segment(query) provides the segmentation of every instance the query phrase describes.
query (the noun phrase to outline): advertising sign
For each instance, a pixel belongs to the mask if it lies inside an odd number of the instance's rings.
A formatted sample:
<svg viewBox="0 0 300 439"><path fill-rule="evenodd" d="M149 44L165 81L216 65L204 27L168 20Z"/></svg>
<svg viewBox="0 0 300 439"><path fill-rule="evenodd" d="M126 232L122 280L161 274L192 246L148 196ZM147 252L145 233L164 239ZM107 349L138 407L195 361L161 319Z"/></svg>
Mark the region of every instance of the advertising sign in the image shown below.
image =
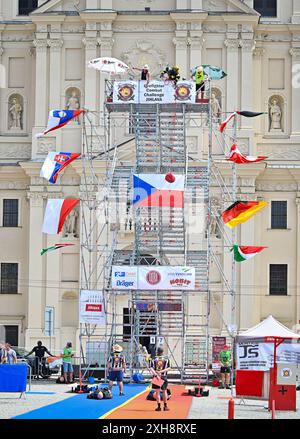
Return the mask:
<svg viewBox="0 0 300 439"><path fill-rule="evenodd" d="M147 83L147 81L129 81L115 81L113 89L113 103L119 103L148 104L179 103L195 103L196 95L195 83L192 81L178 81L176 85L171 81L167 82L154 80Z"/></svg>
<svg viewBox="0 0 300 439"><path fill-rule="evenodd" d="M221 366L219 359L220 352L223 350L225 345L226 345L226 337L212 337L212 369L215 370L220 370Z"/></svg>
<svg viewBox="0 0 300 439"><path fill-rule="evenodd" d="M103 325L105 324L105 318L103 298L103 292L99 290L81 290L80 295L79 307L79 311L80 323L92 324Z"/></svg>
<svg viewBox="0 0 300 439"><path fill-rule="evenodd" d="M112 289L133 290L139 289L144 290L195 290L195 268L190 267L170 266L120 266L112 266Z"/></svg>

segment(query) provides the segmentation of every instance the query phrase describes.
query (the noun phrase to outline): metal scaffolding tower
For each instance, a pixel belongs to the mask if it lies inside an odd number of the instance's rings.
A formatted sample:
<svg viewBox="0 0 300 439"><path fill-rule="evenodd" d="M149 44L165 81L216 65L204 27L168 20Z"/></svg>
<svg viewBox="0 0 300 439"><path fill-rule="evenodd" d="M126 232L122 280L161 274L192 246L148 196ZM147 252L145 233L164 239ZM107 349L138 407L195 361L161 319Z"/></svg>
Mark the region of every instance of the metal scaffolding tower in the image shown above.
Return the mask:
<svg viewBox="0 0 300 439"><path fill-rule="evenodd" d="M150 104L114 103L111 98L113 81L106 81L106 95L102 128L105 134L105 143L94 125L94 114L87 113L83 133L82 177L81 194L82 205L81 234L81 289L95 289L104 291L106 318L105 329L81 325L80 335L82 348L95 337L102 342L103 353L99 361L100 367L106 369L106 360L114 343L122 343L132 373L142 368L140 361L140 345L152 346L153 352L159 344L163 344L170 357L173 368L182 383L198 379L201 373L208 375L210 359L210 318L212 306L216 305L220 318L227 327L211 289L211 264L215 265L220 275L222 286L221 291L233 294L233 288L224 271L221 260L215 251L211 238L212 230L221 237L223 246L232 246L232 237L226 235L220 216L220 206L214 205L214 195L219 192L223 204L234 200L234 195L228 188L213 158L213 142L223 142L215 132L218 124L214 119L210 105L211 85L208 81L205 98L195 103ZM170 265L195 267L197 288L193 291L150 291L138 290L126 291L111 289L111 266L128 266L153 265ZM185 180L185 209L174 207L146 207L132 208L132 186L133 174L166 174L170 172L183 175ZM186 140L187 130L191 127L198 127L205 131L203 159L199 160L191 157ZM124 159L121 154L122 146L135 142L134 158ZM117 142L120 130L125 127L132 137L121 144ZM168 304L172 304L172 310L168 310ZM94 150L95 143L99 149Z"/></svg>

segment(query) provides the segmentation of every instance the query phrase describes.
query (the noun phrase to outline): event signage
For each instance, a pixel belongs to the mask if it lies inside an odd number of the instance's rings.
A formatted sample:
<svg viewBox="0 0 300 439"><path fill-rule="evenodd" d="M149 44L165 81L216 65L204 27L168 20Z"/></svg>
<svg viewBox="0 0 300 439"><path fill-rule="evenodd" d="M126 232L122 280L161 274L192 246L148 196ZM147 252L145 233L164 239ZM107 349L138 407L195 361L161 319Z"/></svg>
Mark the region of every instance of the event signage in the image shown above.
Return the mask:
<svg viewBox="0 0 300 439"><path fill-rule="evenodd" d="M240 342L236 345L236 353L237 369L242 370L258 370L265 371L273 367L274 347L273 343L256 342L254 340L250 341ZM283 342L276 348L276 361L279 362L293 364L300 364L300 343L287 343Z"/></svg>
<svg viewBox="0 0 300 439"><path fill-rule="evenodd" d="M79 309L80 323L93 324L101 325L105 324L105 318L103 298L103 292L99 290L81 290L80 294Z"/></svg>
<svg viewBox="0 0 300 439"><path fill-rule="evenodd" d="M178 81L176 84L171 81L164 82L155 80L147 82L148 81L115 81L113 91L113 103L136 104L153 104L176 103L195 103L196 99L196 94L195 83L192 81Z"/></svg>
<svg viewBox="0 0 300 439"><path fill-rule="evenodd" d="M221 368L220 357L220 353L224 348L226 344L226 337L219 337L215 336L217 337L212 337L212 369L214 370L218 370Z"/></svg>
<svg viewBox="0 0 300 439"><path fill-rule="evenodd" d="M195 268L190 267L172 266L112 266L112 288L120 290L135 290L139 289L146 290L195 290Z"/></svg>

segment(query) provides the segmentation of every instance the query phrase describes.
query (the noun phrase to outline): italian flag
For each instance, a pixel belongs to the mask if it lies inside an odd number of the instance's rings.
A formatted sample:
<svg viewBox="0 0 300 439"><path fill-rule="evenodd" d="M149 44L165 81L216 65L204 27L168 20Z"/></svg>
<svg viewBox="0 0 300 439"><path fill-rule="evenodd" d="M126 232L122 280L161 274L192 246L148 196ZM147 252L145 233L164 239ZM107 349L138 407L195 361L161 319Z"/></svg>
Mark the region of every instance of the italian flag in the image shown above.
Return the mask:
<svg viewBox="0 0 300 439"><path fill-rule="evenodd" d="M47 248L43 248L41 251L41 256L48 252L54 251L64 247L73 246L76 244L56 244L53 246L51 246Z"/></svg>
<svg viewBox="0 0 300 439"><path fill-rule="evenodd" d="M242 262L251 259L267 247L247 246L242 246L234 245L231 250L232 251L234 252L234 260L237 262Z"/></svg>

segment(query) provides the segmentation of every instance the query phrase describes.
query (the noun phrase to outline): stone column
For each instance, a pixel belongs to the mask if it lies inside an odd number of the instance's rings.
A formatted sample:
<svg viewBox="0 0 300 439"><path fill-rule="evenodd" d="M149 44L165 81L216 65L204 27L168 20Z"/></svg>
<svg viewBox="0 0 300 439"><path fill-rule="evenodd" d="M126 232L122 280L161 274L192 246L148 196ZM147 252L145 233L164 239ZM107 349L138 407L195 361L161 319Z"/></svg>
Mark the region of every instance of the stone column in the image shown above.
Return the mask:
<svg viewBox="0 0 300 439"><path fill-rule="evenodd" d="M296 324L300 324L300 301L299 296L300 286L299 288L300 282L300 194L298 191L296 200L297 212L297 280L296 301Z"/></svg>
<svg viewBox="0 0 300 439"><path fill-rule="evenodd" d="M97 56L98 39L95 36L91 37L86 36L83 40L83 43L85 47L85 63L86 67L85 74L85 107L93 111L97 110L97 92L96 94L97 86L97 81L99 73L95 70L87 67L88 62L93 59L98 57Z"/></svg>
<svg viewBox="0 0 300 439"><path fill-rule="evenodd" d="M205 41L203 37L202 25L199 23L191 23L190 40L190 66L191 70L194 67L202 64L202 50L204 41Z"/></svg>
<svg viewBox="0 0 300 439"><path fill-rule="evenodd" d="M241 110L247 110L251 111L253 108L253 94L254 90L253 77L253 51L255 47L255 43L253 39L243 39L239 42L242 49L241 54L241 62L242 66L241 79L242 86L241 89ZM253 119L242 117L241 120L241 128L251 130L253 127Z"/></svg>
<svg viewBox="0 0 300 439"><path fill-rule="evenodd" d="M237 67L239 64L239 55L238 51L239 45L239 39L225 39L224 43L227 49L227 74L226 81L227 79L226 102L226 112L232 112L238 110L238 90L240 82L239 81L239 70Z"/></svg>
<svg viewBox="0 0 300 439"><path fill-rule="evenodd" d="M253 103L254 107L252 108L259 110L259 109L264 110L264 103L262 97L262 75L263 57L265 53L265 49L261 47L256 47L253 52L254 74L253 79L255 86L255 91L253 86L252 88L254 96ZM259 118L254 118L253 123L254 129L254 133L260 133L264 131L264 117L257 117ZM253 151L254 156L257 152ZM252 154L251 150L250 153Z"/></svg>
<svg viewBox="0 0 300 439"><path fill-rule="evenodd" d="M292 136L300 137L300 122L299 113L300 91L300 76L299 78L300 71L299 67L300 63L300 47L292 47L289 52L292 57L292 91L291 89L292 95L292 106L291 110L292 128Z"/></svg>
<svg viewBox="0 0 300 439"><path fill-rule="evenodd" d="M60 39L49 39L48 44L50 48L50 67L49 90L49 109L61 109L61 97L60 99L61 93L61 64L63 40L59 38Z"/></svg>
<svg viewBox="0 0 300 439"><path fill-rule="evenodd" d="M175 46L175 65L179 66L180 72L181 77L189 77L188 67L187 63L188 59L187 57L189 40L187 36L187 23L183 22L177 22L176 25L175 38L173 38L173 42Z"/></svg>
<svg viewBox="0 0 300 439"><path fill-rule="evenodd" d="M100 37L98 41L100 48L101 57L112 57L112 51L114 43L112 29L112 22L102 22L101 25ZM107 75L100 75L100 89L99 93L100 111L103 112L103 105L105 98L105 78L107 78Z"/></svg>
<svg viewBox="0 0 300 439"><path fill-rule="evenodd" d="M44 268L43 270L44 259L40 255L40 251L46 245L45 235L41 232L42 228L44 212L44 195L42 191L42 187L32 187L28 194L29 204L29 230L28 277L29 281L28 296L27 326L26 341L26 346L31 345L31 337L40 337L43 324L43 318L44 302L45 288L43 283L44 275Z"/></svg>
<svg viewBox="0 0 300 439"><path fill-rule="evenodd" d="M48 79L47 70L47 49L48 43L46 39L35 39L34 42L34 46L36 49L36 81L35 104L35 133L43 131L47 122L48 116L47 86L47 77Z"/></svg>

